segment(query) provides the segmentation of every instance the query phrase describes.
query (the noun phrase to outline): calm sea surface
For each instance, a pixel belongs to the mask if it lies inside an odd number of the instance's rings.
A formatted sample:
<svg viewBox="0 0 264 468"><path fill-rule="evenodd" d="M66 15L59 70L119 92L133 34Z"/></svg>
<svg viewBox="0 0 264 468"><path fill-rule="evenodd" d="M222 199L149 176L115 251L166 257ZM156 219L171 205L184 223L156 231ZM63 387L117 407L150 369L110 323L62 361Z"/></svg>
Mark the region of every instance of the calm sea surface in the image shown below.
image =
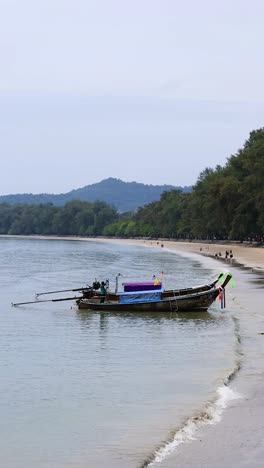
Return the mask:
<svg viewBox="0 0 264 468"><path fill-rule="evenodd" d="M161 271L165 272L165 287L195 285L213 280L219 272L204 267L198 261L183 257L155 246L149 247L97 242L55 240L0 238L1 279L0 340L1 359L0 364L0 466L6 468L61 468L65 467L84 468L136 468L142 466L160 445L169 441L172 433L183 426L187 418L199 413L207 402L215 399L217 390L234 366L236 342L233 322L228 312L222 312L217 301L208 313L182 314L126 314L79 312L73 302L51 302L12 307L10 303L35 300L35 292L74 288L91 284L95 279L104 280L108 278L114 290L115 276L120 272L122 281L151 280L153 275L160 276ZM44 299L72 296L72 292L42 297Z"/></svg>

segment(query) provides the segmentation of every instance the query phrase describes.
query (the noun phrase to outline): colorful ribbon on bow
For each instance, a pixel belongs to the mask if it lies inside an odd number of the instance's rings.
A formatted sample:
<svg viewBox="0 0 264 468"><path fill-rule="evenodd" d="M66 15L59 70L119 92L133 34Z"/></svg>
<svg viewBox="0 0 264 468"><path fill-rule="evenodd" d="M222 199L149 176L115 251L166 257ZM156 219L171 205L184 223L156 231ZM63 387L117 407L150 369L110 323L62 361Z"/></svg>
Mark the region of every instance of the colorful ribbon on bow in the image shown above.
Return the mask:
<svg viewBox="0 0 264 468"><path fill-rule="evenodd" d="M224 309L226 306L225 290L225 289L220 286L218 289L219 289L219 299L221 302L221 309Z"/></svg>

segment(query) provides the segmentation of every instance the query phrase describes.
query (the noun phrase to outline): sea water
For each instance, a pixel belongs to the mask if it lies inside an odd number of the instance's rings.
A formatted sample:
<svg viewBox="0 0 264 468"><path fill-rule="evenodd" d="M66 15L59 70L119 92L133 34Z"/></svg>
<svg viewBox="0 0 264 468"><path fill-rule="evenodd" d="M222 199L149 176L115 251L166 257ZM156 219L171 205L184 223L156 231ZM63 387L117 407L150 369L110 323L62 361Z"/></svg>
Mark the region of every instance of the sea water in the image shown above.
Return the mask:
<svg viewBox="0 0 264 468"><path fill-rule="evenodd" d="M190 423L190 418L200 417L207 407L217 408L219 390L236 367L237 340L234 321L229 313L220 309L219 301L215 302L207 313L102 313L77 310L74 301L42 302L13 307L11 303L35 301L35 293L84 287L96 280L110 280L110 289L114 290L117 276L120 290L124 281L149 281L154 276L162 278L165 288L199 285L214 280L220 271L204 265L197 260L168 251L155 242L147 247L107 242L53 239L6 238L0 238L1 281L0 340L1 359L0 364L0 466L7 468L84 468L133 468L157 465L166 455L166 450ZM78 293L70 291L38 297L42 300L71 297Z"/></svg>

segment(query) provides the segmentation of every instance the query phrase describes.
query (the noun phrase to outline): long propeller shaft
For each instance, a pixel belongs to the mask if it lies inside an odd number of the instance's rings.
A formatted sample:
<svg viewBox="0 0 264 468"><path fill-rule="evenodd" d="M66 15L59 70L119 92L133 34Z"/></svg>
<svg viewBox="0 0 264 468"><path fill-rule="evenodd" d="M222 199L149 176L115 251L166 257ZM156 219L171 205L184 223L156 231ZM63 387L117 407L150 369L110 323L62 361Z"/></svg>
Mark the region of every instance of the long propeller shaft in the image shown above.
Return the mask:
<svg viewBox="0 0 264 468"><path fill-rule="evenodd" d="M54 299L44 300L40 300L24 302L16 303L12 303L12 306L17 306L29 304L34 304L48 302L57 302L61 301L74 300L80 299L83 297L81 296L73 296L75 297L62 298Z"/></svg>

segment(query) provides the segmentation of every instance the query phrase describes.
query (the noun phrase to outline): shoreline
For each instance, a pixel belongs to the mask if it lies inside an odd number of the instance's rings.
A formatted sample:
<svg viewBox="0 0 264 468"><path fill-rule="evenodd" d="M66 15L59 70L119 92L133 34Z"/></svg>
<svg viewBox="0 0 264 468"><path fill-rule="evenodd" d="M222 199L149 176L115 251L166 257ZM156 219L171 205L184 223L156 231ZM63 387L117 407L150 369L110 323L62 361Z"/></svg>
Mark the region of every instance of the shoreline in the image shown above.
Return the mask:
<svg viewBox="0 0 264 468"><path fill-rule="evenodd" d="M238 327L238 331L240 346L240 358L239 369L228 383L227 387L236 394L241 395L241 398L230 400L223 410L220 420L197 427L192 440L188 440L177 446L173 452L162 461L152 465L162 468L190 467L197 468L220 468L224 466L232 468L256 468L263 465L264 447L263 435L264 427L264 373L263 369L264 349L264 317L261 313L263 296L264 276L264 249L258 247L216 243L194 243L162 240L146 241L121 240L121 242L144 245L169 250L179 254L194 256L201 261L228 270L232 273L236 281L236 285L234 291L227 287L228 307L234 324L234 328ZM225 259L223 253L231 249L233 253L233 259ZM220 252L223 256L215 258L215 254Z"/></svg>
<svg viewBox="0 0 264 468"><path fill-rule="evenodd" d="M1 234L0 238L15 239L31 239L79 241L84 242L109 242L139 245L163 247L177 251L189 252L191 254L196 254L206 256L219 261L223 261L226 265L226 267L233 266L240 266L250 268L258 273L264 273L264 245L246 244L235 242L222 242L190 241L192 242L173 240L161 239L149 240L151 239L117 238L91 237L67 236L56 236L34 235L13 235ZM229 257L225 262L225 250L232 251L233 257L231 261ZM214 256L218 253L218 257ZM219 257L219 252L222 255Z"/></svg>
<svg viewBox="0 0 264 468"><path fill-rule="evenodd" d="M264 248L240 245L170 241L164 240L124 239L30 236L2 236L2 238L25 238L105 242L124 243L168 250L186 256L194 256L202 262L218 265L220 270L227 269L234 275L236 284L235 289L228 289L228 307L227 311L234 323L239 329L240 351L241 366L239 370L228 384L229 388L243 397L230 401L224 410L220 421L197 428L193 440L187 440L176 448L174 452L159 463L153 465L162 468L191 467L219 468L225 466L232 468L256 468L263 465L264 447L263 435L264 429L264 373L263 369L264 349L264 317L263 311L264 257ZM233 260L225 260L223 253L231 249L233 253ZM222 251L222 257L215 257L215 253Z"/></svg>
<svg viewBox="0 0 264 468"><path fill-rule="evenodd" d="M215 260L224 262L227 268L231 266L244 266L250 268L258 273L264 273L264 247L260 246L226 243L193 242L189 242L166 240L156 239L158 240L130 239L119 239L98 238L94 239L87 239L90 240L102 241L152 246L162 247L170 250L187 252L204 256L209 257ZM233 257L231 260L229 256L226 261L225 256L225 250L232 251ZM220 252L222 256L218 256Z"/></svg>
<svg viewBox="0 0 264 468"><path fill-rule="evenodd" d="M264 347L264 315L261 314L263 296L264 274L264 249L255 248L250 246L236 246L230 244L183 243L167 241L155 241L157 248L161 248L161 243L164 249L187 255L195 256L206 263L209 258L211 264L215 265L220 262L222 267L231 271L236 280L236 286L234 291L228 290L228 302L231 306L230 314L234 322L234 327L239 326L240 357L241 361L238 371L227 385L231 391L242 397L229 401L223 411L220 421L214 422L197 427L192 440L188 440L177 446L173 453L159 463L152 464L161 468L192 467L221 468L225 466L232 468L246 467L251 468L263 466L264 446L263 438L264 424L264 374L263 369ZM225 260L223 253L227 249L233 251L233 260ZM222 250L222 257L214 256ZM152 241L152 246L156 245Z"/></svg>
<svg viewBox="0 0 264 468"><path fill-rule="evenodd" d="M219 421L213 421L197 427L192 439L178 445L172 453L159 462L154 462L152 466L163 468L189 467L198 468L220 468L224 466L232 468L258 468L263 465L264 449L263 433L264 429L264 373L263 369L264 349L264 317L261 313L262 309L264 278L264 248L231 244L195 243L161 240L134 240L112 239L109 241L130 244L138 244L167 250L187 256L195 257L204 263L210 262L210 264L230 271L235 276L236 284L234 291L227 288L228 303L231 317L237 330L240 349L240 362L237 371L227 384L228 388L240 397L229 401L223 411ZM233 253L233 259L225 259L223 253L231 249ZM215 257L215 253L220 252L222 256ZM110 239L100 239L105 242Z"/></svg>

